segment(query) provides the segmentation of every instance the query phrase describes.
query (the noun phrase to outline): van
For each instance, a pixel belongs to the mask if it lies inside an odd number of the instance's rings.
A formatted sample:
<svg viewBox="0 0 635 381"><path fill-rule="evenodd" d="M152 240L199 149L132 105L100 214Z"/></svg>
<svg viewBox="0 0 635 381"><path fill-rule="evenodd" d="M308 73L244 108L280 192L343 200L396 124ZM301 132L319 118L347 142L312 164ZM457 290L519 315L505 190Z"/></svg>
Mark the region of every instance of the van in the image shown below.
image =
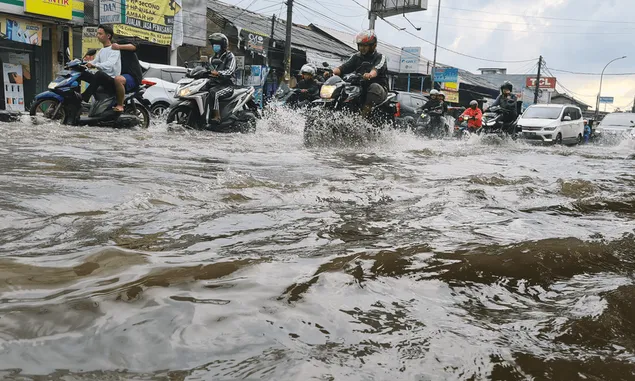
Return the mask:
<svg viewBox="0 0 635 381"><path fill-rule="evenodd" d="M580 108L574 105L548 104L536 104L528 107L519 118L517 122L519 131L522 131L521 137L529 142L561 144L566 144L573 145L581 143L584 135L584 123Z"/></svg>

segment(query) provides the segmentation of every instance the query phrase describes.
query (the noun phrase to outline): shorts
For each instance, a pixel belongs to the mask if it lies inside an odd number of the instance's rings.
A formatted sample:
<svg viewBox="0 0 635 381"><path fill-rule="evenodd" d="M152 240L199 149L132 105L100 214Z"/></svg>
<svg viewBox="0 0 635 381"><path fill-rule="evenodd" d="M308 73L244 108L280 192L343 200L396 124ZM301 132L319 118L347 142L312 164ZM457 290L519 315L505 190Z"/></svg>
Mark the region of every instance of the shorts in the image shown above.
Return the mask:
<svg viewBox="0 0 635 381"><path fill-rule="evenodd" d="M129 74L124 74L122 75L126 80L125 87L125 91L128 92L129 92L135 88L137 87L137 85L133 77Z"/></svg>

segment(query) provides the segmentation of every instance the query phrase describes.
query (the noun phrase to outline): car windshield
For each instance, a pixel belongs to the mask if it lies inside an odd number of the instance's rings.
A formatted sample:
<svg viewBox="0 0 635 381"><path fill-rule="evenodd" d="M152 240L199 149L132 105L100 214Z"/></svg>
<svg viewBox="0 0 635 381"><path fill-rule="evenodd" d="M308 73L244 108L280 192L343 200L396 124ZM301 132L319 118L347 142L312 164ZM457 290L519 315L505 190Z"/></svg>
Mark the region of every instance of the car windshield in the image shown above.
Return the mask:
<svg viewBox="0 0 635 381"><path fill-rule="evenodd" d="M635 113L612 113L604 117L604 118L601 122L602 125L608 125L626 127L633 127L635 119Z"/></svg>
<svg viewBox="0 0 635 381"><path fill-rule="evenodd" d="M554 120L558 118L563 108L545 107L529 107L525 112L522 117L525 119L552 119Z"/></svg>

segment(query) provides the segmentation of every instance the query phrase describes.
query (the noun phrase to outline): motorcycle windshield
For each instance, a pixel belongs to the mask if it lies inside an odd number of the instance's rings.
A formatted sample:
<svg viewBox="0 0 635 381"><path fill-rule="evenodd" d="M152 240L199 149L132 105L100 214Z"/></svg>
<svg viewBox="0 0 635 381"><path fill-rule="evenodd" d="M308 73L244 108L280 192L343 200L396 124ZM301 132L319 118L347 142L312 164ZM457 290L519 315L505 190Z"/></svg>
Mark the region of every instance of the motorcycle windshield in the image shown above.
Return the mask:
<svg viewBox="0 0 635 381"><path fill-rule="evenodd" d="M323 85L335 85L341 82L343 82L342 78L338 76L332 76L325 81Z"/></svg>

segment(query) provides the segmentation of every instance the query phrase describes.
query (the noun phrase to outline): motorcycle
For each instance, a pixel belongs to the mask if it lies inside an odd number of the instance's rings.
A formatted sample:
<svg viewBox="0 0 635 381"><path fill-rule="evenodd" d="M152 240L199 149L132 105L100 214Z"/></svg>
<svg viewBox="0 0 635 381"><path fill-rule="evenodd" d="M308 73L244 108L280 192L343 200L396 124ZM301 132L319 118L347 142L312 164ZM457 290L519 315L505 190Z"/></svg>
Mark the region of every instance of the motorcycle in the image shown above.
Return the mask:
<svg viewBox="0 0 635 381"><path fill-rule="evenodd" d="M476 131L480 134L494 134L500 136L498 137L508 136L515 140L518 138L517 126L517 119L510 123L505 124L503 121L504 116L512 112L511 110L497 106L492 106L483 114L482 123L482 127Z"/></svg>
<svg viewBox="0 0 635 381"><path fill-rule="evenodd" d="M129 128L137 126L147 129L150 123L149 101L143 98L143 94L148 87L156 84L145 79L134 91L124 94L124 112L116 112L113 108L116 104L116 95L106 92L102 87L98 88L94 96L94 101L90 104L82 102L80 79L83 72L87 69L84 60L74 59L66 63L63 70L58 73L56 78L48 85L49 90L37 95L29 111L31 116L36 116L39 109L47 119L58 120L63 124L79 126L95 126L119 128ZM94 50L89 50L86 55L95 55ZM82 116L85 112L88 116ZM68 50L66 54L70 57Z"/></svg>
<svg viewBox="0 0 635 381"><path fill-rule="evenodd" d="M365 87L363 83L362 69L372 64L365 62L354 72L341 77L336 75L329 77L320 88L320 98L312 102L305 121L304 138L305 145L309 146L321 140L327 140L334 141L347 136L352 137L357 131L350 130L349 123L345 123L342 119L333 115L324 115L325 111L332 113L341 113L360 114L363 106ZM369 117L372 126L375 130L369 129L365 132L376 135L381 127L388 123L394 126L397 109L396 102L397 93L389 92L386 98L383 102L372 107Z"/></svg>
<svg viewBox="0 0 635 381"><path fill-rule="evenodd" d="M203 62L191 70L184 78L177 82L177 88L175 92L176 101L171 104L167 113L167 124L175 122L179 125L200 130L207 129L205 106L209 95L208 91L215 83L214 78L210 78L210 71L216 68L222 62L216 58L211 65ZM210 130L218 132L251 132L255 130L257 120L261 117L254 99L255 88L251 87L245 88L234 88L233 94L227 98L219 100L220 107L221 123Z"/></svg>
<svg viewBox="0 0 635 381"><path fill-rule="evenodd" d="M315 100L310 97L301 98L301 94L302 90L297 88L289 88L287 84L283 82L278 88L274 96L274 100L270 104L276 107L287 107L293 109L300 109L304 108L308 106Z"/></svg>
<svg viewBox="0 0 635 381"><path fill-rule="evenodd" d="M430 138L442 138L448 136L450 128L450 126L443 114L443 107L440 105L432 109L423 111L415 122L415 133Z"/></svg>

